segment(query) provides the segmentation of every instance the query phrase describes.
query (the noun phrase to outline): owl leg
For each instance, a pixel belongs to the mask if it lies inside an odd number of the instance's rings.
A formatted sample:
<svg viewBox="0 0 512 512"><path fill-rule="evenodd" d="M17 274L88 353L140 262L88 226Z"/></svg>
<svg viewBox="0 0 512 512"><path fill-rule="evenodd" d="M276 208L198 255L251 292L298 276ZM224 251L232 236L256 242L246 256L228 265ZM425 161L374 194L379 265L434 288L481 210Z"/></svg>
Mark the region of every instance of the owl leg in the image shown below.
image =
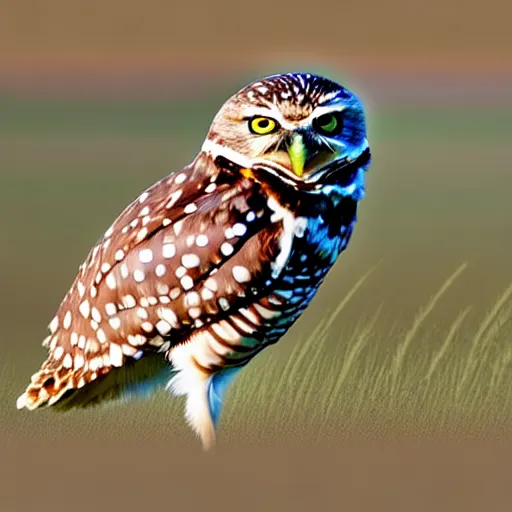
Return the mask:
<svg viewBox="0 0 512 512"><path fill-rule="evenodd" d="M211 374L205 372L197 366L191 358L187 357L181 357L180 351L175 349L169 356L173 367L173 374L167 385L167 389L177 396L186 396L185 417L188 423L194 431L201 439L205 451L211 449L215 444L216 439L215 430L215 425L210 411L208 399L208 384Z"/></svg>
<svg viewBox="0 0 512 512"><path fill-rule="evenodd" d="M186 395L185 417L190 426L200 436L204 450L209 450L215 445L216 439L215 429L219 419L224 397L229 385L242 367L235 367L214 371L210 370L199 364L195 356L194 349L198 347L190 344L183 344L170 350L167 356L173 367L173 374L167 386L175 395Z"/></svg>

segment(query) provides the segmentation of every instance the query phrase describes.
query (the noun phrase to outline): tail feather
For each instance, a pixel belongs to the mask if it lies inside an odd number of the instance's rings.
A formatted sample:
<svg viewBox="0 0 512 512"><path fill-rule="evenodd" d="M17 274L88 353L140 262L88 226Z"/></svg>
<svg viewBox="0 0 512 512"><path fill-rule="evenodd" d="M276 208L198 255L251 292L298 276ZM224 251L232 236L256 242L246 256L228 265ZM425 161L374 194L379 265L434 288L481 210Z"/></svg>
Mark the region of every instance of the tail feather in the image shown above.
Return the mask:
<svg viewBox="0 0 512 512"><path fill-rule="evenodd" d="M62 369L43 368L33 376L31 382L24 393L17 400L17 409L26 408L30 410L52 406L55 411L66 411L73 408L83 408L118 399L140 398L149 396L156 387L164 387L169 378L170 369L167 361L159 354L148 354L139 360L128 360L124 366L115 368L91 381L87 382L81 375L70 370L64 373Z"/></svg>
<svg viewBox="0 0 512 512"><path fill-rule="evenodd" d="M44 365L40 370L31 377L31 382L27 387L25 391L17 400L16 404L18 409L26 408L32 410L53 405L61 399L65 393L74 388L78 389L85 385L85 381L72 373L72 371L61 368L53 368L49 365Z"/></svg>

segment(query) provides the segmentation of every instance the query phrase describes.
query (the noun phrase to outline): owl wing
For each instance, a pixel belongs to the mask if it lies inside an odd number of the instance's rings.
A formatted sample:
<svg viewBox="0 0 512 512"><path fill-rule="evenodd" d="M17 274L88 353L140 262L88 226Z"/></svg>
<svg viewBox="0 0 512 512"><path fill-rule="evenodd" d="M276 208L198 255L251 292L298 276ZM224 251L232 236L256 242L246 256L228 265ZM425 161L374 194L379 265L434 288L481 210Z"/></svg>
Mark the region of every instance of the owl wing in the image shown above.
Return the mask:
<svg viewBox="0 0 512 512"><path fill-rule="evenodd" d="M283 226L270 197L256 182L238 173L220 172L212 162L202 160L160 181L144 192L125 209L90 252L49 326L51 335L42 343L49 349L49 355L18 402L18 407L31 409L56 403L84 386L111 386L106 378L113 369L130 369L135 361L154 361L145 370L147 379L165 365L164 358L155 356L184 341L194 332L236 311L259 295L276 269L275 262L283 251L280 236Z"/></svg>

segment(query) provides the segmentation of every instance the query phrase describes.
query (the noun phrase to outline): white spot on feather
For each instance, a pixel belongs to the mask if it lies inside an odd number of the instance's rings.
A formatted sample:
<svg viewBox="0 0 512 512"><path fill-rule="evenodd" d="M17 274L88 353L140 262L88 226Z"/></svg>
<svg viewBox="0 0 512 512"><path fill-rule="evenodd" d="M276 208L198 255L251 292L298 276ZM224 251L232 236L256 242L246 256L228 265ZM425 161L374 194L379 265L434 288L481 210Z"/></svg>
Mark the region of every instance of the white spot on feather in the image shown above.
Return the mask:
<svg viewBox="0 0 512 512"><path fill-rule="evenodd" d="M116 343L111 343L109 349L109 356L111 364L116 367L121 367L123 364L123 353L121 347Z"/></svg>
<svg viewBox="0 0 512 512"><path fill-rule="evenodd" d="M186 214L190 214L193 213L197 210L197 206L193 203L189 203L184 209L184 213Z"/></svg>
<svg viewBox="0 0 512 512"><path fill-rule="evenodd" d="M148 333L150 333L152 332L154 327L152 323L150 322L144 322L141 324L141 328Z"/></svg>
<svg viewBox="0 0 512 512"><path fill-rule="evenodd" d="M169 308L160 308L159 313L160 318L164 320L169 323L172 327L176 328L179 327L178 319L175 313Z"/></svg>
<svg viewBox="0 0 512 512"><path fill-rule="evenodd" d="M164 244L162 250L162 254L164 258L168 259L174 257L176 253L176 248L174 244L170 243L168 244Z"/></svg>
<svg viewBox="0 0 512 512"><path fill-rule="evenodd" d="M57 316L55 316L49 325L50 330L52 334L55 333L59 325L59 320Z"/></svg>
<svg viewBox="0 0 512 512"><path fill-rule="evenodd" d="M117 285L117 282L113 273L111 272L106 278L105 282L108 288L112 290L116 289Z"/></svg>
<svg viewBox="0 0 512 512"><path fill-rule="evenodd" d="M139 259L141 263L150 263L153 259L153 253L151 249L142 249L139 253Z"/></svg>
<svg viewBox="0 0 512 512"><path fill-rule="evenodd" d="M67 311L67 312L64 317L63 324L64 329L69 329L72 320L72 316L70 311Z"/></svg>
<svg viewBox="0 0 512 512"><path fill-rule="evenodd" d="M200 265L200 259L196 254L190 253L182 256L181 261L182 265L187 268L189 269L197 267Z"/></svg>
<svg viewBox="0 0 512 512"><path fill-rule="evenodd" d="M183 221L181 220L179 221L178 221L174 224L173 229L176 236L179 236L183 226Z"/></svg>
<svg viewBox="0 0 512 512"><path fill-rule="evenodd" d="M165 335L169 333L171 329L171 325L167 322L164 320L159 320L156 324L156 328L161 335Z"/></svg>
<svg viewBox="0 0 512 512"><path fill-rule="evenodd" d="M247 231L247 227L244 224L240 223L235 223L233 227L233 231L236 236L239 237L243 236Z"/></svg>
<svg viewBox="0 0 512 512"><path fill-rule="evenodd" d="M250 281L251 277L251 275L249 271L246 267L238 265L237 265L233 267L232 272L234 279L239 283L245 283Z"/></svg>
<svg viewBox="0 0 512 512"><path fill-rule="evenodd" d="M208 236L204 234L201 234L197 236L195 242L198 247L205 247L207 246L209 241Z"/></svg>
<svg viewBox="0 0 512 512"><path fill-rule="evenodd" d="M194 283L191 277L187 275L186 275L181 278L180 283L183 289L186 290L192 289L194 285Z"/></svg>
<svg viewBox="0 0 512 512"><path fill-rule="evenodd" d="M102 329L99 329L96 331L96 335L99 342L103 344L107 342L107 339L105 333Z"/></svg>
<svg viewBox="0 0 512 512"><path fill-rule="evenodd" d="M220 251L221 249L221 253L225 256L230 256L234 251L234 250L233 246L229 243L228 242L224 242L221 246Z"/></svg>
<svg viewBox="0 0 512 512"><path fill-rule="evenodd" d="M182 190L177 190L176 192L172 193L168 202L165 207L168 209L172 208L176 202L177 202L180 197L182 193Z"/></svg>
<svg viewBox="0 0 512 512"><path fill-rule="evenodd" d="M111 327L115 330L118 330L121 326L121 322L119 318L120 317L114 317L108 320Z"/></svg>
<svg viewBox="0 0 512 512"><path fill-rule="evenodd" d="M71 355L69 354L70 353L66 354L63 360L63 364L62 362L64 368L71 368L73 364L73 360Z"/></svg>
<svg viewBox="0 0 512 512"><path fill-rule="evenodd" d="M203 288L203 289L201 292L201 297L206 301L212 300L215 296L213 292L207 288Z"/></svg>
<svg viewBox="0 0 512 512"><path fill-rule="evenodd" d="M166 268L165 265L162 264L158 264L155 269L155 274L159 277L160 277L164 276L166 272Z"/></svg>
<svg viewBox="0 0 512 512"><path fill-rule="evenodd" d="M145 227L143 227L138 233L136 239L139 242L145 239L148 233L148 229Z"/></svg>
<svg viewBox="0 0 512 512"><path fill-rule="evenodd" d="M272 268L272 276L275 280L279 276L284 269L289 259L295 234L296 223L294 215L290 211L283 207L271 196L266 204L275 212L271 217L271 222L277 222L281 221L283 225L283 230L279 240L280 251L271 266Z"/></svg>
<svg viewBox="0 0 512 512"><path fill-rule="evenodd" d="M82 354L76 354L74 360L74 369L77 370L83 367L85 362L84 358Z"/></svg>
<svg viewBox="0 0 512 512"><path fill-rule="evenodd" d="M78 281L77 287L80 298L84 298L83 297L85 294L85 288L84 284L80 281Z"/></svg>
<svg viewBox="0 0 512 512"><path fill-rule="evenodd" d="M145 275L143 271L139 269L136 269L133 274L133 277L136 282L140 283L144 281L145 277Z"/></svg>
<svg viewBox="0 0 512 512"><path fill-rule="evenodd" d="M95 322L100 323L102 318L101 319L101 315L98 309L94 307L92 307L91 312L91 316L92 318Z"/></svg>
<svg viewBox="0 0 512 512"><path fill-rule="evenodd" d="M116 314L117 310L116 305L112 303L108 303L106 304L105 305L105 310L108 316L112 316Z"/></svg>
<svg viewBox="0 0 512 512"><path fill-rule="evenodd" d="M125 295L122 300L123 304L125 307L126 308L132 308L136 306L136 302L135 298L131 295Z"/></svg>

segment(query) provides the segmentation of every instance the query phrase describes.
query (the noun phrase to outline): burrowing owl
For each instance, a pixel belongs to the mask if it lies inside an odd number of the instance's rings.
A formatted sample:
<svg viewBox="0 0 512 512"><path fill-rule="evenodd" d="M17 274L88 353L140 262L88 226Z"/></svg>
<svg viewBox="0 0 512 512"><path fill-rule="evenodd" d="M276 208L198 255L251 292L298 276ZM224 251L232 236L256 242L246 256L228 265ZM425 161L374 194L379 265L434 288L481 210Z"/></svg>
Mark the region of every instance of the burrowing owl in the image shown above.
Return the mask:
<svg viewBox="0 0 512 512"><path fill-rule="evenodd" d="M166 386L177 395L186 395L186 418L207 449L215 442L215 430L227 385L258 352L279 340L304 311L339 254L346 248L355 225L357 204L364 194L364 175L371 162L363 106L356 96L340 85L323 77L305 73L290 73L271 76L251 84L232 96L216 114L200 152L189 166L160 180L137 197L118 217L89 254L49 326L50 334L43 344L49 351L48 357L16 404L20 408L36 409L47 405L67 410Z"/></svg>

